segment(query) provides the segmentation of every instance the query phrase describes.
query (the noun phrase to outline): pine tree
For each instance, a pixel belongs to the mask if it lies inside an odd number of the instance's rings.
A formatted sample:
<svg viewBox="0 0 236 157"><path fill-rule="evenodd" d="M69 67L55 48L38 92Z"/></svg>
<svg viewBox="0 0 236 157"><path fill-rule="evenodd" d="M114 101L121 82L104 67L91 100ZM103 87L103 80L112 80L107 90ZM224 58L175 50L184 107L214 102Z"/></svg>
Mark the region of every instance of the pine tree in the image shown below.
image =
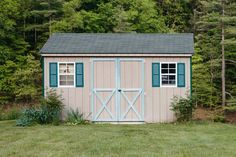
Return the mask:
<svg viewBox="0 0 236 157"><path fill-rule="evenodd" d="M226 100L226 93L228 93L225 85L230 79L226 74L228 69L225 68L225 60L229 59L227 56L230 54L229 49L231 51L235 44L234 32L232 27L235 23L231 21L235 19L233 12L234 8L235 8L233 0L200 0L195 12L197 17L196 28L197 34L196 38L199 46L201 55L204 57L207 69L211 75L211 86L214 87L211 91L212 95L219 97L221 92L221 98L222 96L221 103L224 107ZM229 67L230 70L233 67Z"/></svg>
<svg viewBox="0 0 236 157"><path fill-rule="evenodd" d="M23 4L27 5L24 13L25 15L24 17L26 21L26 25L24 30L27 37L26 40L30 43L32 51L36 49L39 50L40 48L50 35L52 32L51 30L51 26L53 22L61 17L61 10L63 2L62 0L39 0L35 1L33 0L27 1L29 0L23 0L26 2Z"/></svg>

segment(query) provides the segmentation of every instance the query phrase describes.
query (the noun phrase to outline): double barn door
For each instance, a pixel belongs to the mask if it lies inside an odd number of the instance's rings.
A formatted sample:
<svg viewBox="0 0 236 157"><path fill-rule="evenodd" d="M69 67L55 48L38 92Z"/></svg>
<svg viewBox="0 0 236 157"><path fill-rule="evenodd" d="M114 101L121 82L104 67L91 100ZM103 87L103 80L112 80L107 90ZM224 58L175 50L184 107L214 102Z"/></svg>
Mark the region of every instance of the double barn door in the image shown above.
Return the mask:
<svg viewBox="0 0 236 157"><path fill-rule="evenodd" d="M91 86L92 94L91 106L92 108L92 115L93 121L113 121L117 122L122 121L144 121L144 59L112 58L111 59L105 58L107 59L93 59L91 68L92 74Z"/></svg>

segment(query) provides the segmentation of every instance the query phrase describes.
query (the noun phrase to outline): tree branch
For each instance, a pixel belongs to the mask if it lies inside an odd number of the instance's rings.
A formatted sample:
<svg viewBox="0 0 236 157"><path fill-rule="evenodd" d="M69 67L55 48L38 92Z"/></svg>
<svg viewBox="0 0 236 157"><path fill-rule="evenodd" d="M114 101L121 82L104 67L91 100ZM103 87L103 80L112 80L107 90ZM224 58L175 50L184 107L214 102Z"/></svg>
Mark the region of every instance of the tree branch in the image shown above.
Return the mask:
<svg viewBox="0 0 236 157"><path fill-rule="evenodd" d="M234 60L230 60L226 59L226 61L231 62L236 64L236 61Z"/></svg>
<svg viewBox="0 0 236 157"><path fill-rule="evenodd" d="M231 97L231 98L235 98L231 95L232 94L226 91L225 93Z"/></svg>

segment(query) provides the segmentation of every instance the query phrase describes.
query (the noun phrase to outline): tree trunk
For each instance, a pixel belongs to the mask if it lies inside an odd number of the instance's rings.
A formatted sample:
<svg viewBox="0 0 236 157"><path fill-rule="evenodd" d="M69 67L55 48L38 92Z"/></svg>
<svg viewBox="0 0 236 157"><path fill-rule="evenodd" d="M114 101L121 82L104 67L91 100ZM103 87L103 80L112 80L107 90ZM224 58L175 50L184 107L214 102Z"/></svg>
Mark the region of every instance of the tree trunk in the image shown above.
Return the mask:
<svg viewBox="0 0 236 157"><path fill-rule="evenodd" d="M49 22L49 37L51 37L51 17L50 15Z"/></svg>
<svg viewBox="0 0 236 157"><path fill-rule="evenodd" d="M34 45L35 43L34 47L36 45L37 39L37 33L36 28L35 26L34 33ZM34 22L36 26L36 17L34 17Z"/></svg>
<svg viewBox="0 0 236 157"><path fill-rule="evenodd" d="M224 0L220 1L222 2L222 22L221 20L222 24L221 22L222 36L221 34L222 38L221 44L222 46L222 106L225 106L226 97L225 90L225 56L224 41L225 37L224 26L223 17L224 19Z"/></svg>

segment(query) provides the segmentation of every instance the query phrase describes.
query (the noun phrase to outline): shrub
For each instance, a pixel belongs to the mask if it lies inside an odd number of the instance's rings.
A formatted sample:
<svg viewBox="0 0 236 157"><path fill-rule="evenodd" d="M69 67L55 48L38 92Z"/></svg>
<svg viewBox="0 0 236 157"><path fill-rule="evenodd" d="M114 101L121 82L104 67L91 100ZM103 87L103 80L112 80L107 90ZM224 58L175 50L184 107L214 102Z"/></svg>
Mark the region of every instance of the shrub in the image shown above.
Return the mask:
<svg viewBox="0 0 236 157"><path fill-rule="evenodd" d="M227 113L236 112L236 105L231 105L224 107L224 111Z"/></svg>
<svg viewBox="0 0 236 157"><path fill-rule="evenodd" d="M89 123L85 120L84 115L84 114L79 112L79 111L78 109L74 110L70 109L72 110L68 111L67 115L67 119L66 120L67 124L72 125L84 124Z"/></svg>
<svg viewBox="0 0 236 157"><path fill-rule="evenodd" d="M58 124L60 120L60 115L63 108L63 105L61 97L56 94L56 93L52 91L50 92L49 92L47 97L46 99L42 99L41 104L40 121L40 123L44 124L49 123L51 123Z"/></svg>
<svg viewBox="0 0 236 157"><path fill-rule="evenodd" d="M195 108L194 101L194 99L193 98L189 96L185 98L181 97L174 96L176 97L173 98L173 102L171 104L171 108L172 106L171 110L174 111L177 118L177 121L188 121L192 119L193 112Z"/></svg>
<svg viewBox="0 0 236 157"><path fill-rule="evenodd" d="M32 124L37 122L38 120L38 111L34 108L28 108L24 110L23 109L22 116L21 115L20 119L17 120L16 123L17 126L27 126L32 125Z"/></svg>
<svg viewBox="0 0 236 157"><path fill-rule="evenodd" d="M41 104L39 108L29 108L24 110L20 119L17 120L17 126L26 126L30 125L34 123L43 124L47 124L52 123L56 125L58 125L60 121L60 114L63 108L63 104L61 99L54 91L50 91L47 95L48 95L47 97L41 100Z"/></svg>
<svg viewBox="0 0 236 157"><path fill-rule="evenodd" d="M214 122L218 122L225 123L226 121L225 117L222 115L216 115L213 119Z"/></svg>

